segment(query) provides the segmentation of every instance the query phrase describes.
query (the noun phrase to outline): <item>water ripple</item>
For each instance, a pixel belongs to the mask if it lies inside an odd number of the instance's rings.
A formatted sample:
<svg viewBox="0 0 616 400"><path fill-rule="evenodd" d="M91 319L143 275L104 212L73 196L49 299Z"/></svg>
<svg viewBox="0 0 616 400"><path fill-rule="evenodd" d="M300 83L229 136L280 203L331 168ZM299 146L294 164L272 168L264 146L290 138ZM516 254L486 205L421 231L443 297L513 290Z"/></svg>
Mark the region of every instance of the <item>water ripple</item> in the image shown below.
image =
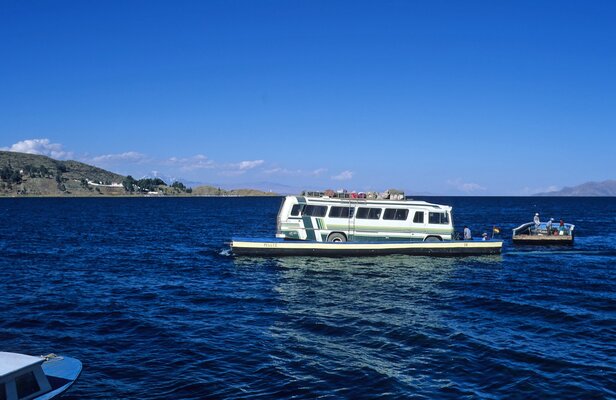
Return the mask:
<svg viewBox="0 0 616 400"><path fill-rule="evenodd" d="M384 398L388 399L479 398L616 398L616 277L613 272L616 238L616 218L597 220L596 215L615 215L614 199L534 199L514 198L468 198L428 199L455 204L456 220L470 224L477 231L493 225L497 216L504 233L529 217L537 206L578 224L581 232L573 248L517 247L506 241L504 255L455 259L401 256L339 259L317 258L233 258L225 244L231 236L272 236L279 199L154 198L149 199L0 199L4 222L0 227L0 262L3 317L0 321L1 350L38 354L53 352L75 356L84 362L83 374L66 399L148 398L157 399ZM608 233L598 236L588 227L601 222Z"/></svg>

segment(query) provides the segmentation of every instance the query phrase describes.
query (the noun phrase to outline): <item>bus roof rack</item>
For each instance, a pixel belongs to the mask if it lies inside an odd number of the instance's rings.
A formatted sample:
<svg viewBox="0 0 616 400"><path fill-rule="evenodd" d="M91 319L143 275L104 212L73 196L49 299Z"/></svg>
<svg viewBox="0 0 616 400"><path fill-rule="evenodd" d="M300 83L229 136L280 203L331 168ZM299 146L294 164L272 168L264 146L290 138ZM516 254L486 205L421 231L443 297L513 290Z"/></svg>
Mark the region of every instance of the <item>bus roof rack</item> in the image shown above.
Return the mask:
<svg viewBox="0 0 616 400"><path fill-rule="evenodd" d="M407 200L404 191L394 189L390 189L380 193L371 191L367 192L358 192L354 191L350 192L344 189L335 191L330 189L323 191L303 191L301 195L308 197L344 198L361 199L398 200Z"/></svg>

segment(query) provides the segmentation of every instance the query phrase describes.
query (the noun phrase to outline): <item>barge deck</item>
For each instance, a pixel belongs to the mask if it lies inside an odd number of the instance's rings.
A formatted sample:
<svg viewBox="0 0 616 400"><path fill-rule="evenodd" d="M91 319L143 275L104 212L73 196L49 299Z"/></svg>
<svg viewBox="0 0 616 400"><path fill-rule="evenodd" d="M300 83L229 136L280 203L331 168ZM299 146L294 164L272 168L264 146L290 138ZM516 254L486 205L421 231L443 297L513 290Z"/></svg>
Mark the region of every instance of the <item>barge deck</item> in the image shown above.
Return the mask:
<svg viewBox="0 0 616 400"><path fill-rule="evenodd" d="M501 254L503 241L497 240L488 240L425 242L326 242L291 240L255 238L232 238L230 245L233 254L237 256L315 256L332 257L355 256L373 256L398 254L407 255L432 256L464 256Z"/></svg>

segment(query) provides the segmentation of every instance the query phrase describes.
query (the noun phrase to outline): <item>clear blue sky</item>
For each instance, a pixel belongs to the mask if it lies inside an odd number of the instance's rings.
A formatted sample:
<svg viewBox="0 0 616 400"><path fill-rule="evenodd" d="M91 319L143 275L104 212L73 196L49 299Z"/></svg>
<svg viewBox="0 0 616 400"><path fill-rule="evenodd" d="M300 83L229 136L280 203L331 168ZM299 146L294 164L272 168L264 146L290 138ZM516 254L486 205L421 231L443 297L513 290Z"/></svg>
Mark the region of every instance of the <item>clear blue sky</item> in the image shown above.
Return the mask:
<svg viewBox="0 0 616 400"><path fill-rule="evenodd" d="M0 148L36 152L85 161L137 178L155 171L163 176L232 187L277 184L309 188L383 189L394 187L413 193L492 195L519 195L587 182L616 178L616 2L608 1L210 1L0 1Z"/></svg>

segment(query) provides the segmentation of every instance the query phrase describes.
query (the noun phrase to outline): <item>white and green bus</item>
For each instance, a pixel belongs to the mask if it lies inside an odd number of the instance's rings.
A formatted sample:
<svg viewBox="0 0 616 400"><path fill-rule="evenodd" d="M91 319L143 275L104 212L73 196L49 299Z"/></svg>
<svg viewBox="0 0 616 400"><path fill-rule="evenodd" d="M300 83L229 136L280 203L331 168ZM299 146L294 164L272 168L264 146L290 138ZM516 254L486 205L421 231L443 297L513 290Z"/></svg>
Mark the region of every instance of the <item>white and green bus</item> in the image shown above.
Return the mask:
<svg viewBox="0 0 616 400"><path fill-rule="evenodd" d="M451 240L453 235L452 208L448 206L413 200L392 200L378 199L299 196L285 196L278 214L276 237L293 240L312 240L321 242L400 241L436 241Z"/></svg>

